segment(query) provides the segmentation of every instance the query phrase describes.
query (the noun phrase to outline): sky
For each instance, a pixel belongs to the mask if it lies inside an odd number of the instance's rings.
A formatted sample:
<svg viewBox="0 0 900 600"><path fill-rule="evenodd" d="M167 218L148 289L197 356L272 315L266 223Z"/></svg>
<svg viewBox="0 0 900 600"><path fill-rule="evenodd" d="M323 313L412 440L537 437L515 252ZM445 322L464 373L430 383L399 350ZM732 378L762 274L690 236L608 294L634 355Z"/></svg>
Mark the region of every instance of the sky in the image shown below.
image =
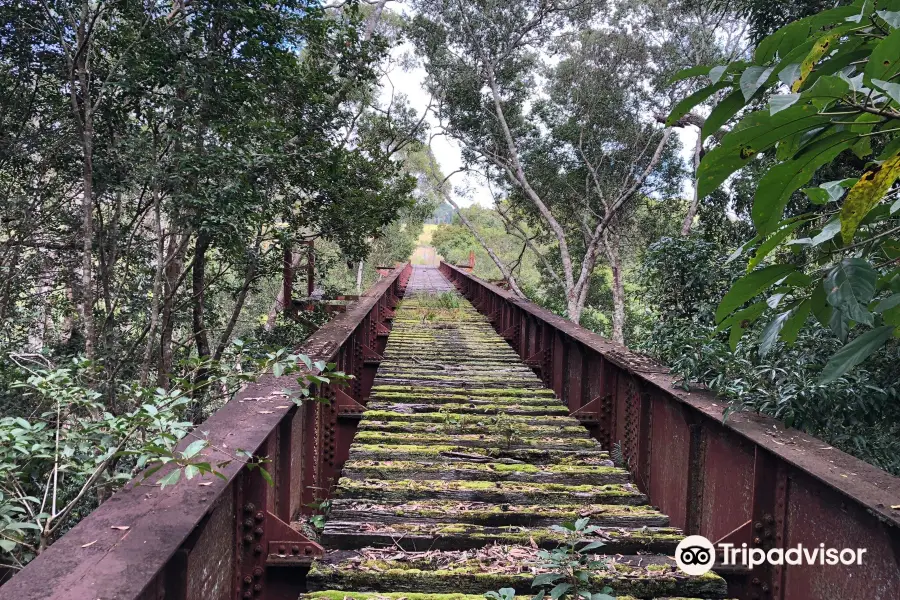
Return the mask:
<svg viewBox="0 0 900 600"><path fill-rule="evenodd" d="M407 42L392 51L395 65L382 79L382 99L386 103L390 100L392 93L406 95L412 108L420 115L428 106L430 96L424 87L425 71L417 61L410 60L402 61L401 57L413 55L413 46ZM473 174L456 173L449 178L454 190L454 199L462 208L476 204L485 207L493 207L493 195L484 178ZM434 156L444 174L452 173L462 167L462 159L459 144L444 135L433 137L431 143ZM682 155L688 166L693 159L693 150L698 132L694 127L674 129L682 144ZM387 4L391 10L408 15L412 12L408 2L398 1ZM684 194L686 198L692 196L693 190L690 180L685 180ZM433 128L437 123L432 114L426 119ZM413 68L404 68L401 64L409 65L415 63Z"/></svg>

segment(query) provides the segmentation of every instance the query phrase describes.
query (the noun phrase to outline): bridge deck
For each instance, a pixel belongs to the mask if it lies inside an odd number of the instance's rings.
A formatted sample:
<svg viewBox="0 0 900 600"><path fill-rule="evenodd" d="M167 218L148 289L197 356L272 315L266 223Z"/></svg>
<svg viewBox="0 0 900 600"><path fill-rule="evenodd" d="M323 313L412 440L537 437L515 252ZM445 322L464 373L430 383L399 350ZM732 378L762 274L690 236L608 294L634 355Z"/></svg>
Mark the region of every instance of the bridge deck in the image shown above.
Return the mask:
<svg viewBox="0 0 900 600"><path fill-rule="evenodd" d="M691 578L681 573L670 558L682 534L668 525L668 518L647 504L647 498L631 482L628 472L614 466L608 455L484 319L435 269L416 267L400 307L371 396L343 472L322 539L329 553L309 570L307 599L340 600L382 598L439 598L433 594L463 594L478 598L488 591L511 586L520 594L533 595L532 578L541 571L536 560L537 548L555 548L564 537L548 527L586 516L599 531L583 538L604 541L598 558L607 564L592 580L595 593L608 584L619 597L687 597L722 598L726 593L725 581L713 574Z"/></svg>

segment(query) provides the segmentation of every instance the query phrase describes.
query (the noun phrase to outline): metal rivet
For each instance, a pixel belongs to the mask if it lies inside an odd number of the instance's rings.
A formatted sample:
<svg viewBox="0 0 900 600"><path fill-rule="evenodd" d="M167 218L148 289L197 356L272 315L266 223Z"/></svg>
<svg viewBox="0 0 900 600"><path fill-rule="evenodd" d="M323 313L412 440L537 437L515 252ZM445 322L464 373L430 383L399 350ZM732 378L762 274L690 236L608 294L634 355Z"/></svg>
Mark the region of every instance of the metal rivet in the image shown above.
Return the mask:
<svg viewBox="0 0 900 600"><path fill-rule="evenodd" d="M247 585L251 585L253 581L252 577L248 575L243 578L244 583Z"/></svg>
<svg viewBox="0 0 900 600"><path fill-rule="evenodd" d="M262 577L264 571L263 571L262 567L255 567L253 571L253 577L258 578Z"/></svg>
<svg viewBox="0 0 900 600"><path fill-rule="evenodd" d="M261 521L264 520L265 516L265 514L261 511L260 511L255 514L255 518L257 521Z"/></svg>
<svg viewBox="0 0 900 600"><path fill-rule="evenodd" d="M261 527L256 527L253 532L255 536L260 537L264 534L264 529Z"/></svg>
<svg viewBox="0 0 900 600"><path fill-rule="evenodd" d="M262 546L258 544L254 547L253 553L259 555L257 554L262 554L263 550Z"/></svg>
<svg viewBox="0 0 900 600"><path fill-rule="evenodd" d="M279 546L278 548L278 552L281 556L282 555L286 554L286 550L284 546Z"/></svg>
<svg viewBox="0 0 900 600"><path fill-rule="evenodd" d="M244 510L249 513L255 511L255 505L252 503L248 503L244 505Z"/></svg>
<svg viewBox="0 0 900 600"><path fill-rule="evenodd" d="M299 554L300 550L299 546L295 546L292 546L291 550L292 554Z"/></svg>
<svg viewBox="0 0 900 600"><path fill-rule="evenodd" d="M248 534L243 537L243 541L245 544L249 544L253 542L253 537L249 534Z"/></svg>

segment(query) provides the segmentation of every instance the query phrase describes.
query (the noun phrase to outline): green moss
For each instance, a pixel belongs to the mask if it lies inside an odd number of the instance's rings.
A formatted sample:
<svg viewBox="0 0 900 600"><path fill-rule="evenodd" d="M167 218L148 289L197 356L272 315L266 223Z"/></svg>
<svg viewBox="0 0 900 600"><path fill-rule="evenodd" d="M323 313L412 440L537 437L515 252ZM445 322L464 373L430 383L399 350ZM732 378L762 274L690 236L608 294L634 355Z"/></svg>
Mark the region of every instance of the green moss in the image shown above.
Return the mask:
<svg viewBox="0 0 900 600"><path fill-rule="evenodd" d="M461 415L449 413L445 416L449 421L445 423L398 422L377 420L365 415L360 425L360 431L376 431L414 433L420 432L457 433L484 433L489 434L496 429L496 424L487 419L466 423L453 423L454 417L458 420ZM516 426L522 430L520 436L588 437L586 429L582 425L558 426L530 425L517 420Z"/></svg>
<svg viewBox="0 0 900 600"><path fill-rule="evenodd" d="M455 394L467 396L539 396L556 398L553 390L541 389L492 388L479 388L475 389L443 387L430 387L406 385L385 384L383 385L374 385L372 389L373 394L383 392L418 392L436 394Z"/></svg>
<svg viewBox="0 0 900 600"><path fill-rule="evenodd" d="M484 572L492 568L478 559L460 560L445 566L438 563L439 558L430 553L427 558L422 555L409 555L401 562L378 560L355 560L351 563L326 566L315 564L310 571L308 579L312 586L322 585L381 590L446 592L481 593L485 590L511 586L519 593L531 591L532 573ZM600 571L590 578L590 585L599 589L609 584L621 597L628 594L643 598L689 596L723 597L728 589L723 579L713 573L698 577L690 577L675 571L651 570L647 568L616 564L614 573Z"/></svg>
<svg viewBox="0 0 900 600"><path fill-rule="evenodd" d="M360 481L347 478L340 478L338 490L339 497L346 498L372 499L386 501L398 500L407 501L418 499L442 498L509 503L525 500L539 504L579 499L590 502L607 503L639 503L646 500L643 495L619 484L595 485L570 485L555 483L468 481L419 480L366 480Z"/></svg>

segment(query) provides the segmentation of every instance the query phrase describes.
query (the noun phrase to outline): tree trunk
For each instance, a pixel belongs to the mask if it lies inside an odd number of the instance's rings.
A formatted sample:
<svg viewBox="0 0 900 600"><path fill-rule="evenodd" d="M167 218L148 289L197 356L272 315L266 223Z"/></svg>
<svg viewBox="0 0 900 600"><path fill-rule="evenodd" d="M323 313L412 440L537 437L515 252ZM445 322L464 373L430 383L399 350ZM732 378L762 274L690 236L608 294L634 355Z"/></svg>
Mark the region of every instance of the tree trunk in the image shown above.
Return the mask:
<svg viewBox="0 0 900 600"><path fill-rule="evenodd" d="M694 220L697 213L699 205L698 182L697 175L701 158L702 148L702 134L698 131L693 160L694 189L692 199L687 213L683 222L681 233L682 236L689 236Z"/></svg>
<svg viewBox="0 0 900 600"><path fill-rule="evenodd" d="M149 327L140 374L141 386L145 386L148 379L154 343L159 322L160 306L160 298L162 291L162 285L165 268L164 237L163 233L161 209L161 200L159 192L154 191L154 225L157 238L156 243L156 267L154 276L150 312Z"/></svg>
<svg viewBox="0 0 900 600"><path fill-rule="evenodd" d="M527 299L523 292L519 288L513 274L499 258L473 225L464 214L462 214L459 207L448 193L443 193L444 197L447 201L455 210L460 219L464 224L468 228L479 243L483 247L500 271L514 293L521 298Z"/></svg>
<svg viewBox="0 0 900 600"><path fill-rule="evenodd" d="M90 54L87 26L89 14L89 5L84 1L82 18L77 30L78 52L75 57L78 88L72 81L71 96L76 119L80 121L82 154L82 243L81 317L85 345L84 350L86 358L91 359L95 358L95 331L93 311L93 279L92 275L93 217L94 202L93 195L93 120L91 91L89 81L89 68L88 61Z"/></svg>
<svg viewBox="0 0 900 600"><path fill-rule="evenodd" d="M209 246L209 239L206 233L200 232L196 236L192 272L192 331L196 347L199 363L193 382L194 386L192 393L195 404L194 422L199 423L205 417L204 413L206 389L210 369L207 362L211 354L208 333L205 327L204 318L206 283L205 277L207 253Z"/></svg>
<svg viewBox="0 0 900 600"><path fill-rule="evenodd" d="M278 313L284 309L286 300L283 285L279 290L279 291L273 304L268 313L266 322L264 326L264 331L270 331L274 328ZM291 272L296 272L296 269L299 265L301 257L301 252L293 252L290 266Z"/></svg>
<svg viewBox="0 0 900 600"><path fill-rule="evenodd" d="M180 239L178 235L171 235L166 258L160 339L160 347L157 378L159 386L168 389L168 378L171 373L173 364L173 355L172 348L175 319L176 298L184 259L184 254L187 244L187 235Z"/></svg>
<svg viewBox="0 0 900 600"><path fill-rule="evenodd" d="M612 272L612 292L613 304L612 327L612 341L625 345L624 334L626 317L624 281L619 250L619 237L614 233L604 232L604 244L606 248L606 253Z"/></svg>
<svg viewBox="0 0 900 600"><path fill-rule="evenodd" d="M210 356L210 350L208 334L204 324L205 294L206 283L205 279L206 267L206 256L209 245L208 235L202 232L197 235L192 269L192 330L196 345L198 356L202 361Z"/></svg>
<svg viewBox="0 0 900 600"><path fill-rule="evenodd" d="M364 261L359 261L356 277L356 289L357 295L361 295L362 291L363 275Z"/></svg>

